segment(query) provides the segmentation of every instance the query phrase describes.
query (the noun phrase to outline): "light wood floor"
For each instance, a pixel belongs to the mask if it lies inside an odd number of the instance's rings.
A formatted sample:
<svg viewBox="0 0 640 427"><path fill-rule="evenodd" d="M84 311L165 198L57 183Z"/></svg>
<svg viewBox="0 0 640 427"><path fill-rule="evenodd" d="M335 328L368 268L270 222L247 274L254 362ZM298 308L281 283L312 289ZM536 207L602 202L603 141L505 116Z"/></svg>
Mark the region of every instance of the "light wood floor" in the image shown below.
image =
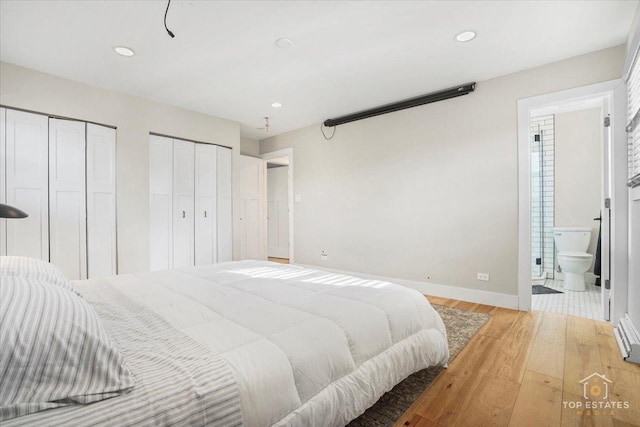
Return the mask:
<svg viewBox="0 0 640 427"><path fill-rule="evenodd" d="M270 257L269 256L268 261L270 261L285 264L289 264L289 259L282 258L278 258Z"/></svg>
<svg viewBox="0 0 640 427"><path fill-rule="evenodd" d="M545 312L522 312L434 297L427 297L432 303L492 314L492 318L422 395L395 426L541 426L640 426L640 366L622 361L610 324L604 322ZM608 402L628 401L629 409L604 409L597 412L565 407L564 402L585 402L581 380L595 372L604 375L613 382L609 388Z"/></svg>

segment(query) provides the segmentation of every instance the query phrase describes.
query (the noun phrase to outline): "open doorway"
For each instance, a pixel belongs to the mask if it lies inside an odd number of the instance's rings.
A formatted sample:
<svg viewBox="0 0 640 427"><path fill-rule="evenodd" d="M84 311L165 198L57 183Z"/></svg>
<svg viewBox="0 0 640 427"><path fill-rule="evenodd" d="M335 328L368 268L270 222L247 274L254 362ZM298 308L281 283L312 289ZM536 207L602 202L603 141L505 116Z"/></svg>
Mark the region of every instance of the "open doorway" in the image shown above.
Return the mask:
<svg viewBox="0 0 640 427"><path fill-rule="evenodd" d="M264 154L262 158L266 164L266 191L267 207L266 211L267 233L267 252L268 260L281 263L293 263L293 192L292 149L287 149Z"/></svg>
<svg viewBox="0 0 640 427"><path fill-rule="evenodd" d="M603 254L602 233L607 240L610 230L601 228L605 181L604 157L609 135L605 131L604 120L609 114L605 100L600 95L592 98L564 100L555 104L531 110L530 124L531 128L530 157L531 184L530 207L531 226L532 310L552 312L599 320L604 320L601 283Z"/></svg>
<svg viewBox="0 0 640 427"><path fill-rule="evenodd" d="M519 198L519 306L521 310L533 310L551 311L603 320L616 320L610 314L615 304L611 266L619 262L623 252L614 250L625 244L619 237L625 234L626 210L620 209L612 215L611 203L624 203L623 197L618 197L619 177L626 174L620 167L620 161L626 158L626 140L624 132L624 100L621 81L617 80L519 100L518 105ZM535 285L549 289L551 293L539 294L533 293ZM600 267L594 270L597 258ZM601 287L595 286L598 277Z"/></svg>

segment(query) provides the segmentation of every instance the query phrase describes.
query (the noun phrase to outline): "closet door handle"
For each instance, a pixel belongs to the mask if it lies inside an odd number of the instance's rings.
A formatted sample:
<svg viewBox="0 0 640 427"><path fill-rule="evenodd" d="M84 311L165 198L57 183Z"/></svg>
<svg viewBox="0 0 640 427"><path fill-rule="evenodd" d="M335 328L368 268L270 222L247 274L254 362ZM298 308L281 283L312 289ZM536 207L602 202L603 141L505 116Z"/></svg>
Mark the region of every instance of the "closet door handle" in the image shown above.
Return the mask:
<svg viewBox="0 0 640 427"><path fill-rule="evenodd" d="M207 212L205 209L204 214L205 219L207 216Z"/></svg>
<svg viewBox="0 0 640 427"><path fill-rule="evenodd" d="M185 218L186 217L186 213L183 209L182 214L182 218Z"/></svg>

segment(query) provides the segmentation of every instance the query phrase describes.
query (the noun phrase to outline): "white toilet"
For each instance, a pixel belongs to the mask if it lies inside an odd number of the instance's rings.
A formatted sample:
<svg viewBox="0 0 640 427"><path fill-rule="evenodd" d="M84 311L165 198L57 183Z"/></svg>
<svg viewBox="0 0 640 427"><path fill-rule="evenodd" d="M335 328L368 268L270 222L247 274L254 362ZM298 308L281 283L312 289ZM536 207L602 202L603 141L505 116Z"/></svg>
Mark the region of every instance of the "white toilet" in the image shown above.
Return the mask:
<svg viewBox="0 0 640 427"><path fill-rule="evenodd" d="M591 228L583 227L554 227L554 240L558 251L557 256L558 262L564 274L564 289L572 291L585 291L585 273L591 266L593 259L593 255L586 252L589 246L591 235Z"/></svg>

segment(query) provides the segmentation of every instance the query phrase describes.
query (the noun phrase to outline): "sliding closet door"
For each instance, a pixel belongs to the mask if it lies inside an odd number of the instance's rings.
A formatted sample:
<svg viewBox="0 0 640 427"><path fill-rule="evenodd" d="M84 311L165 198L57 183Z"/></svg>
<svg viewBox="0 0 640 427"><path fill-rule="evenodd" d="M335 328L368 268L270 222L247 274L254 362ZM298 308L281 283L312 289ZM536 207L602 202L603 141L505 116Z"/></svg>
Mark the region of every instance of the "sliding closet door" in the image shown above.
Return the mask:
<svg viewBox="0 0 640 427"><path fill-rule="evenodd" d="M67 277L72 280L83 279L87 278L87 258L86 233L87 229L86 214L86 180L85 176L86 140L86 123L67 120L49 119L49 207L50 235L50 261L59 266Z"/></svg>
<svg viewBox="0 0 640 427"><path fill-rule="evenodd" d="M173 186L173 140L169 138L151 135L150 140L150 257L150 270L160 270L172 268L173 226L172 214L173 208L172 190Z"/></svg>
<svg viewBox="0 0 640 427"><path fill-rule="evenodd" d="M208 265L217 262L216 211L216 183L217 149L215 145L199 144L195 144L195 265Z"/></svg>
<svg viewBox="0 0 640 427"><path fill-rule="evenodd" d="M6 178L6 203L24 211L30 216L24 219L6 220L6 254L31 257L49 261L48 200L48 117L40 115L7 109L5 126Z"/></svg>
<svg viewBox="0 0 640 427"><path fill-rule="evenodd" d="M218 250L218 262L232 261L233 257L233 240L232 202L232 160L231 149L221 147L217 147L217 228Z"/></svg>
<svg viewBox="0 0 640 427"><path fill-rule="evenodd" d="M102 277L116 274L117 269L116 226L116 129L92 124L87 124L86 152L87 244L88 269L87 274L89 278Z"/></svg>
<svg viewBox="0 0 640 427"><path fill-rule="evenodd" d="M6 173L6 111L4 108L0 108L0 204L6 204L6 185L5 181ZM5 256L7 248L6 245L7 242L6 237L6 224L7 220L3 218L0 218L0 256Z"/></svg>
<svg viewBox="0 0 640 427"><path fill-rule="evenodd" d="M173 264L172 268L180 268L194 265L194 159L195 143L173 139Z"/></svg>

